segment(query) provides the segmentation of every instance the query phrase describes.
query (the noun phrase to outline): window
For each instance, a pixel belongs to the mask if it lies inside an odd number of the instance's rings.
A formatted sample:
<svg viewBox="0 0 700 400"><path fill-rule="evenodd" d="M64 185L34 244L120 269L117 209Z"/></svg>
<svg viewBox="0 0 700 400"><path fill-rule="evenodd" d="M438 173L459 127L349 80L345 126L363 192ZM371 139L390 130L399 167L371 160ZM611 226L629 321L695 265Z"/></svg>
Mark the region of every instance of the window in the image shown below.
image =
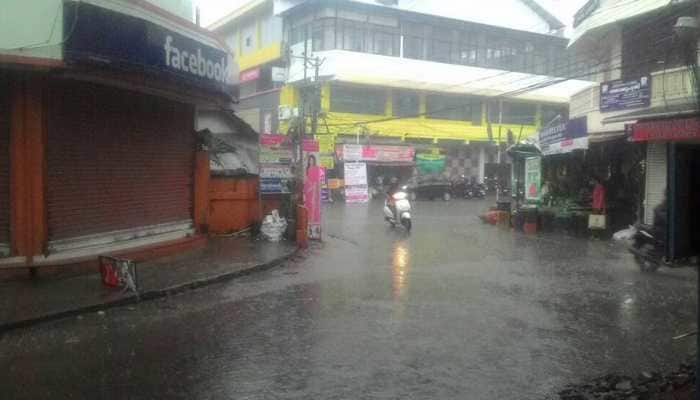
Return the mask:
<svg viewBox="0 0 700 400"><path fill-rule="evenodd" d="M456 63L466 65L475 65L477 62L478 47L477 44L477 37L476 33L470 32L463 32L460 34L460 38L457 44L457 58L455 61Z"/></svg>
<svg viewBox="0 0 700 400"><path fill-rule="evenodd" d="M453 31L447 29L433 28L432 37L429 50L429 59L433 61L448 63L450 62L450 57Z"/></svg>
<svg viewBox="0 0 700 400"><path fill-rule="evenodd" d="M371 53L389 56L399 56L399 48L400 42L398 34L385 29L374 27L370 34L372 45L370 51Z"/></svg>
<svg viewBox="0 0 700 400"><path fill-rule="evenodd" d="M480 117L481 109L479 101L465 97L458 96L430 95L427 98L427 110L428 118L453 120L462 121L472 121L479 123L481 119Z"/></svg>
<svg viewBox="0 0 700 400"><path fill-rule="evenodd" d="M420 99L418 94L414 92L404 91L394 91L393 96L393 115L400 117L417 117L420 112Z"/></svg>
<svg viewBox="0 0 700 400"><path fill-rule="evenodd" d="M333 86L331 90L331 112L338 112L377 115L384 115L386 104L386 92L382 89L359 87Z"/></svg>
<svg viewBox="0 0 700 400"><path fill-rule="evenodd" d="M542 124L546 126L549 124L556 124L555 119L557 119L557 116L561 116L561 122L568 120L568 110L566 107L556 106L542 106Z"/></svg>
<svg viewBox="0 0 700 400"><path fill-rule="evenodd" d="M536 104L520 103L512 103L504 102L502 105L502 123L506 124L525 125L535 125L536 109Z"/></svg>
<svg viewBox="0 0 700 400"><path fill-rule="evenodd" d="M313 22L311 35L313 51L321 51L335 49L335 23L334 19L327 18L319 20Z"/></svg>
<svg viewBox="0 0 700 400"><path fill-rule="evenodd" d="M364 49L364 36L365 32L362 23L345 21L339 21L339 33L341 42L340 49L358 52L362 52Z"/></svg>
<svg viewBox="0 0 700 400"><path fill-rule="evenodd" d="M422 38L409 36L404 36L404 57L414 59L424 59L423 51L423 47L424 41Z"/></svg>

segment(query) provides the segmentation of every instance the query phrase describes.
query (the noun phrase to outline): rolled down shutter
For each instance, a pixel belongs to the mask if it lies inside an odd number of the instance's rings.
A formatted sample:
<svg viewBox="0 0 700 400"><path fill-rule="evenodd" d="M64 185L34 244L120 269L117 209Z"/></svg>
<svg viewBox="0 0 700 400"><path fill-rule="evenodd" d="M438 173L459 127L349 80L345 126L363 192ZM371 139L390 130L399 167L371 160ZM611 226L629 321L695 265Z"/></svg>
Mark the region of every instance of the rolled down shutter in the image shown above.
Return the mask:
<svg viewBox="0 0 700 400"><path fill-rule="evenodd" d="M653 224L654 214L654 208L663 201L667 184L667 147L666 143L661 143L649 142L647 146L647 151L646 170L644 223L649 225Z"/></svg>
<svg viewBox="0 0 700 400"><path fill-rule="evenodd" d="M9 203L10 197L9 183L10 153L9 149L10 127L10 107L7 87L0 79L0 244L8 244L10 240L10 207ZM2 248L0 248L0 253L2 253Z"/></svg>
<svg viewBox="0 0 700 400"><path fill-rule="evenodd" d="M55 83L50 92L47 157L47 193L49 240L51 241L190 220L193 212L193 183L195 140L193 133L194 113L193 107L159 98L86 83Z"/></svg>

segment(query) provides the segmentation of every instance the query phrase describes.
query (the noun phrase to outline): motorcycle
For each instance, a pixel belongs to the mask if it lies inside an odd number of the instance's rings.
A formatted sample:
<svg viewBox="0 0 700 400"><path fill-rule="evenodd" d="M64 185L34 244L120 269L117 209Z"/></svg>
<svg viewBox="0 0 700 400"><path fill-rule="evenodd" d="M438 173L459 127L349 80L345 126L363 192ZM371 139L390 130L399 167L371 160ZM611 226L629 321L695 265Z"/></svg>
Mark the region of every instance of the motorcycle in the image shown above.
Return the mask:
<svg viewBox="0 0 700 400"><path fill-rule="evenodd" d="M404 187L399 191L390 196L388 194L385 202L383 212L384 210L385 221L389 222L393 228L394 227L399 224L403 226L409 233L412 227L411 212L411 206L406 191L406 187ZM393 208L390 206L393 201Z"/></svg>
<svg viewBox="0 0 700 400"><path fill-rule="evenodd" d="M639 267L642 272L654 272L662 266L672 268L692 267L697 265L696 259L670 261L666 256L665 247L665 242L657 238L657 234L652 226L640 224L636 226L636 231L632 238L632 244L628 249L633 255Z"/></svg>
<svg viewBox="0 0 700 400"><path fill-rule="evenodd" d="M465 197L467 198L471 198L484 199L486 196L486 187L482 184L475 184L477 183L468 185L466 190Z"/></svg>

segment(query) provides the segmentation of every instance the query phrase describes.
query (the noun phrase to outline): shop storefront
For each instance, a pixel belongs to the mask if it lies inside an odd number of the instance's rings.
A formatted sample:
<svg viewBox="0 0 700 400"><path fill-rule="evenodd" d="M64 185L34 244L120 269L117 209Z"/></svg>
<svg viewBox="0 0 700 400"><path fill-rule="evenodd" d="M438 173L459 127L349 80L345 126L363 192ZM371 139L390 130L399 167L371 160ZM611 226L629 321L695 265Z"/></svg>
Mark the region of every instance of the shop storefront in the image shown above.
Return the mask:
<svg viewBox="0 0 700 400"><path fill-rule="evenodd" d="M645 223L653 222L654 209L666 201L667 205L668 225L666 241L667 245L667 254L670 259L681 259L700 254L700 178L700 118L692 116L681 118L649 120L638 122L629 126L631 140L637 143L646 144L647 152L647 165L645 209Z"/></svg>
<svg viewBox="0 0 700 400"><path fill-rule="evenodd" d="M50 68L22 68L18 66L2 70L9 83L9 89L0 91L0 205L10 204L0 208L0 255L11 256L0 260L0 266L30 266L53 265L92 260L98 255L139 249L150 252L157 248L181 249L187 247L184 242L204 241L209 192L201 177L208 182L209 166L201 139L195 130L196 109L203 106L222 107L230 103L233 93L229 77L237 75L235 64L218 41L196 26L162 11L135 5L128 9L104 3L67 1L62 4L63 26L71 28L61 45L61 62Z"/></svg>

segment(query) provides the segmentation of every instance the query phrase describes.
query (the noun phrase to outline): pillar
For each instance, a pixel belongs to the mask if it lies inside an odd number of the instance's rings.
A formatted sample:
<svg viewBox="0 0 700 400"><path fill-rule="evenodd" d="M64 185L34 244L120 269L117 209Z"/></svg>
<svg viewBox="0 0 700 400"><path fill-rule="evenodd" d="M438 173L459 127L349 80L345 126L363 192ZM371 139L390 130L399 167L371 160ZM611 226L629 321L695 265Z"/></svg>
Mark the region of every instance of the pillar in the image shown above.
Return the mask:
<svg viewBox="0 0 700 400"><path fill-rule="evenodd" d="M207 151L197 151L195 158L194 194L194 218L195 228L198 233L204 233L208 232L208 225L209 205L210 201L209 196L210 166L209 155Z"/></svg>
<svg viewBox="0 0 700 400"><path fill-rule="evenodd" d="M10 180L11 250L13 255L27 257L27 263L31 265L33 256L44 254L48 238L46 207L46 103L45 98L47 87L45 77L38 75L28 74L13 81L12 90L11 124L10 131L10 165L11 175Z"/></svg>

